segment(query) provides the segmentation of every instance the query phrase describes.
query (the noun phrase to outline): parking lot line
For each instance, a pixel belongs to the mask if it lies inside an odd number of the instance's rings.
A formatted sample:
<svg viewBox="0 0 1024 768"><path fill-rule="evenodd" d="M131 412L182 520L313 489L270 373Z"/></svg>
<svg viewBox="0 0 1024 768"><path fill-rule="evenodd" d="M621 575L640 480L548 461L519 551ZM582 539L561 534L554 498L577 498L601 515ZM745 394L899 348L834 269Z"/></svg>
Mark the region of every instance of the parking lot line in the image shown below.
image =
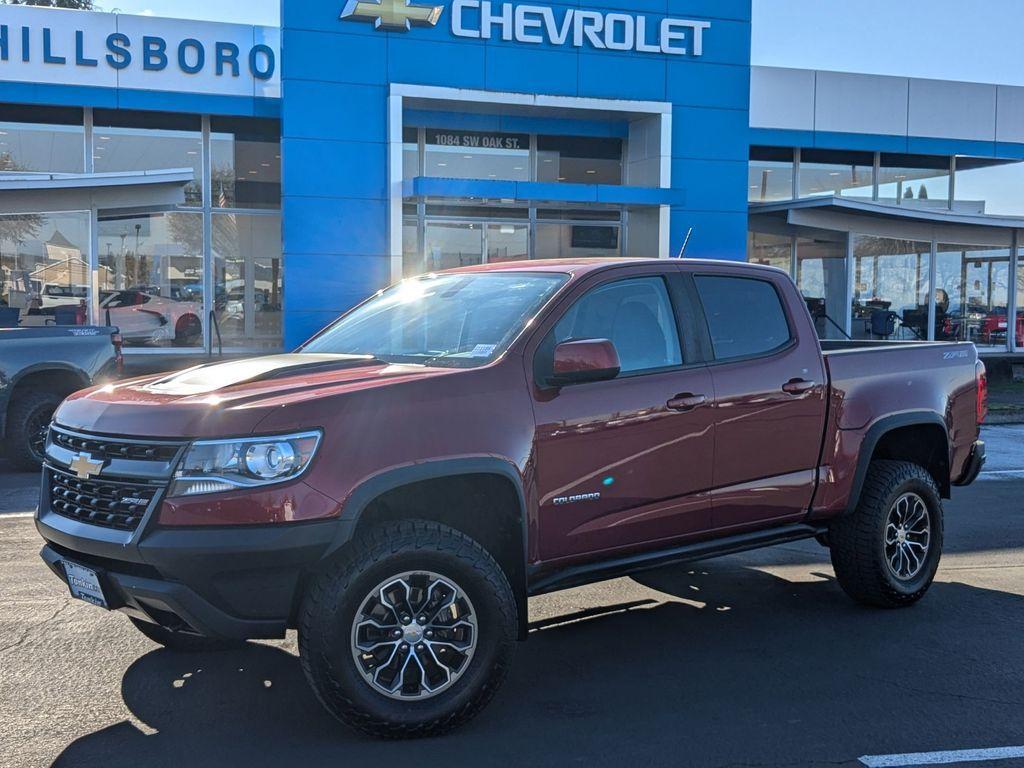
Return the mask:
<svg viewBox="0 0 1024 768"><path fill-rule="evenodd" d="M998 748L942 751L898 754L862 756L859 761L868 768L894 768L914 766L981 762L1024 757L1024 745Z"/></svg>

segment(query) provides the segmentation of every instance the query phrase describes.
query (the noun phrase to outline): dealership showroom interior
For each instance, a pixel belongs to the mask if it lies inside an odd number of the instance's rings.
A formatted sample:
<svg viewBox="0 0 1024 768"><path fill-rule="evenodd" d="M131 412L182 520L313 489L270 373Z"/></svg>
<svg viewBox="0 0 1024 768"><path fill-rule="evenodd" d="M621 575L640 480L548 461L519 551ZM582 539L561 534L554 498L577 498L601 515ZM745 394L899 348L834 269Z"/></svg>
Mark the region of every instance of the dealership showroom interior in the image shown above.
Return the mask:
<svg viewBox="0 0 1024 768"><path fill-rule="evenodd" d="M284 2L280 28L14 6L0 8L0 318L4 325L111 324L121 327L129 359L158 356L168 368L205 353L232 355L292 348L347 309L396 279L452 267L509 260L621 256L745 260L781 267L793 275L824 338L970 340L988 355L1024 349L1024 268L1019 259L1024 215L1024 86L753 64L750 2L669 1L671 10L700 20L665 26L654 21L665 1L649 3L652 17L620 12L588 28L587 19L462 0L437 22L380 19L353 6L341 19L335 2Z"/></svg>

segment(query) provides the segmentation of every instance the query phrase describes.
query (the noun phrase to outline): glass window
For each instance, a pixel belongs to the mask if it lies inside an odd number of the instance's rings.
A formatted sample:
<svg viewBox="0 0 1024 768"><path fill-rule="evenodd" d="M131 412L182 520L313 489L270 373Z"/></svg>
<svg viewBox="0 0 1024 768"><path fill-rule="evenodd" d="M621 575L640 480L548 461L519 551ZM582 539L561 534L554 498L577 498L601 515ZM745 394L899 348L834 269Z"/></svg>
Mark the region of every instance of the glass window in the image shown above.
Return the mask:
<svg viewBox="0 0 1024 768"><path fill-rule="evenodd" d="M203 223L201 213L148 213L130 217L104 218L99 221L100 303L101 321L109 310L110 323L120 328L126 345L200 347L203 343L203 288L204 272Z"/></svg>
<svg viewBox="0 0 1024 768"><path fill-rule="evenodd" d="M931 243L860 235L853 235L854 267L854 286L851 327L851 336L864 339L893 338L928 340L928 289Z"/></svg>
<svg viewBox="0 0 1024 768"><path fill-rule="evenodd" d="M423 261L416 270L416 274L421 274L482 263L483 253L482 224L473 222L427 222L425 228Z"/></svg>
<svg viewBox="0 0 1024 768"><path fill-rule="evenodd" d="M220 208L276 209L281 206L281 155L279 122L272 120L257 120L213 118L211 122L211 156L212 206Z"/></svg>
<svg viewBox="0 0 1024 768"><path fill-rule="evenodd" d="M185 206L196 207L202 205L202 137L199 118L187 115L167 115L160 113L134 113L103 110L94 110L94 166L97 173L193 168L194 180L185 188Z"/></svg>
<svg viewBox="0 0 1024 768"><path fill-rule="evenodd" d="M791 268L792 252L792 237L750 231L748 235L748 247L747 252L748 262L776 267L785 270L788 274Z"/></svg>
<svg viewBox="0 0 1024 768"><path fill-rule="evenodd" d="M803 198L826 195L852 197L871 200L873 193L873 176L874 154L869 152L855 152L806 149L801 151L799 196Z"/></svg>
<svg viewBox="0 0 1024 768"><path fill-rule="evenodd" d="M1005 350L1007 325L1009 286L1009 249L984 245L937 244L936 321L936 340L949 340L972 341L982 350Z"/></svg>
<svg viewBox="0 0 1024 768"><path fill-rule="evenodd" d="M648 277L623 280L603 285L589 292L572 306L556 325L546 346L551 348L562 341L584 339L607 339L613 342L620 358L621 372L625 374L678 366L683 363L676 321L664 279L660 277Z"/></svg>
<svg viewBox="0 0 1024 768"><path fill-rule="evenodd" d="M766 202L793 199L794 160L794 150L790 148L760 147L751 147L748 174L748 202Z"/></svg>
<svg viewBox="0 0 1024 768"><path fill-rule="evenodd" d="M403 277L412 277L420 274L423 266L423 260L419 248L417 219L406 215L403 219L402 233L403 237Z"/></svg>
<svg viewBox="0 0 1024 768"><path fill-rule="evenodd" d="M418 137L419 129L415 127L403 127L403 178L407 180L414 178L420 175L419 170L419 152Z"/></svg>
<svg viewBox="0 0 1024 768"><path fill-rule="evenodd" d="M844 306L847 300L847 284L846 235L840 235L831 239L823 237L797 239L797 270L796 281L814 321L820 339L845 339L844 318L847 312Z"/></svg>
<svg viewBox="0 0 1024 768"><path fill-rule="evenodd" d="M530 179L530 138L528 134L451 130L428 128L426 132L425 161L425 175L429 177L472 179L493 179L526 181Z"/></svg>
<svg viewBox="0 0 1024 768"><path fill-rule="evenodd" d="M879 177L879 202L901 205L912 205L920 207L948 207L949 193L950 159L943 156L906 155L882 153Z"/></svg>
<svg viewBox="0 0 1024 768"><path fill-rule="evenodd" d="M610 224L605 225L587 224L583 225L565 224L537 223L536 252L538 258L584 258L617 256L619 252L620 236L620 226Z"/></svg>
<svg viewBox="0 0 1024 768"><path fill-rule="evenodd" d="M433 275L407 280L384 291L343 317L323 333L302 347L302 352L368 355L389 362L406 362L437 366L476 367L487 363L501 355L542 306L568 279L566 275L530 273L502 273Z"/></svg>
<svg viewBox="0 0 1024 768"><path fill-rule="evenodd" d="M283 278L281 264L281 220L279 215L250 215L213 213L213 237L215 307L221 343L226 347L246 347L277 348L281 346L282 336L281 316L283 299Z"/></svg>
<svg viewBox="0 0 1024 768"><path fill-rule="evenodd" d="M46 214L0 215L0 301L4 306L18 311L17 321L24 325L67 325L88 323L91 273L89 266L90 219L89 212L66 212ZM14 324L13 317L4 324Z"/></svg>
<svg viewBox="0 0 1024 768"><path fill-rule="evenodd" d="M487 224L485 230L487 257L487 263L493 263L529 259L529 226L525 224L499 223Z"/></svg>
<svg viewBox="0 0 1024 768"><path fill-rule="evenodd" d="M769 282L759 279L698 275L695 280L708 325L715 357L719 361L769 353L787 344L791 337L788 324L780 298L774 286Z"/></svg>
<svg viewBox="0 0 1024 768"><path fill-rule="evenodd" d="M1018 264L1016 278L1016 304L1017 308L1016 317L1015 340L1016 349L1010 351L1019 352L1024 346L1024 247L1018 251Z"/></svg>
<svg viewBox="0 0 1024 768"><path fill-rule="evenodd" d="M965 213L1012 216L1024 216L1024 161L1004 161L980 158L956 157L955 195L954 209Z"/></svg>
<svg viewBox="0 0 1024 768"><path fill-rule="evenodd" d="M83 173L85 169L84 162L84 138L83 113L81 109L9 106L0 108L0 174L35 173Z"/></svg>
<svg viewBox="0 0 1024 768"><path fill-rule="evenodd" d="M562 136L537 136L537 181L618 185L622 183L622 140L617 138L605 138Z"/></svg>

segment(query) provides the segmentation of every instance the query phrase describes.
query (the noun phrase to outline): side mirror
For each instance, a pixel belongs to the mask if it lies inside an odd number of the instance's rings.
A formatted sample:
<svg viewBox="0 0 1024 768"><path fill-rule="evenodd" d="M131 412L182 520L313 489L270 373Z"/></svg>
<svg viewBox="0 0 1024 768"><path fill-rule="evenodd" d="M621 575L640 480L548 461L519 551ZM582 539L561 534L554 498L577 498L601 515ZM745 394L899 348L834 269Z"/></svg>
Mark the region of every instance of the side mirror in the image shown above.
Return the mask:
<svg viewBox="0 0 1024 768"><path fill-rule="evenodd" d="M556 346L554 353L553 373L548 382L554 386L561 386L614 379L620 372L620 359L612 342L606 339L586 339L564 342Z"/></svg>

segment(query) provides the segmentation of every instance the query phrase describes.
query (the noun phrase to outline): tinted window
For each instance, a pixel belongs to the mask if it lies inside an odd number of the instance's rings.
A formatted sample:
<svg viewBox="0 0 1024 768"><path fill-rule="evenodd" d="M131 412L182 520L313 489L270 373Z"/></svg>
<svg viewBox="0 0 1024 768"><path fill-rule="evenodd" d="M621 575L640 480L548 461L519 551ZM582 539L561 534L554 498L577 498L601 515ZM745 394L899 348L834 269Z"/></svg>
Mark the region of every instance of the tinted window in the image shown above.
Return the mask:
<svg viewBox="0 0 1024 768"><path fill-rule="evenodd" d="M789 342L790 332L780 297L771 283L757 279L711 276L697 276L695 280L708 324L715 356L719 360L765 354Z"/></svg>
<svg viewBox="0 0 1024 768"><path fill-rule="evenodd" d="M548 349L553 350L554 345L572 339L607 339L613 342L620 358L622 373L627 373L682 365L682 358L676 322L664 280L658 277L623 280L601 286L591 291L574 304L555 327Z"/></svg>

